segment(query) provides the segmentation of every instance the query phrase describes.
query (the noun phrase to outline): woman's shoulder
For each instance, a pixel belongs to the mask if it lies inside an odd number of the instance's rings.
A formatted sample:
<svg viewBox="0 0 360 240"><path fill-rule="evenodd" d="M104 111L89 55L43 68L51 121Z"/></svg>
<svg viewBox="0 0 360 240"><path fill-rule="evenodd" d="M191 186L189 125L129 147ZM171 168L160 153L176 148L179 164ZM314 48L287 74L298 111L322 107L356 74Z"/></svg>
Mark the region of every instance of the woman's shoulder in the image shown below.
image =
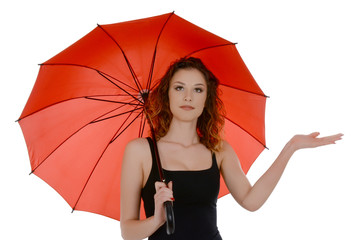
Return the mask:
<svg viewBox="0 0 360 240"><path fill-rule="evenodd" d="M146 148L149 148L149 143L147 139L145 138L136 138L130 141L126 144L126 149L138 151L142 150Z"/></svg>
<svg viewBox="0 0 360 240"><path fill-rule="evenodd" d="M216 152L220 154L221 152L222 154L230 151L233 151L233 147L225 140L223 139L221 140L220 149Z"/></svg>
<svg viewBox="0 0 360 240"><path fill-rule="evenodd" d="M230 156L234 154L236 154L233 148L226 140L222 140L221 145L221 146L220 150L216 152L217 156L221 160L222 160L228 156L230 155Z"/></svg>
<svg viewBox="0 0 360 240"><path fill-rule="evenodd" d="M126 147L136 148L143 147L146 145L148 145L148 141L147 138L135 138L128 142Z"/></svg>
<svg viewBox="0 0 360 240"><path fill-rule="evenodd" d="M150 153L151 155L150 148L148 142L146 138L137 138L128 142L125 148L124 155L124 156L128 157L128 156L132 158L133 159L143 159L149 156Z"/></svg>

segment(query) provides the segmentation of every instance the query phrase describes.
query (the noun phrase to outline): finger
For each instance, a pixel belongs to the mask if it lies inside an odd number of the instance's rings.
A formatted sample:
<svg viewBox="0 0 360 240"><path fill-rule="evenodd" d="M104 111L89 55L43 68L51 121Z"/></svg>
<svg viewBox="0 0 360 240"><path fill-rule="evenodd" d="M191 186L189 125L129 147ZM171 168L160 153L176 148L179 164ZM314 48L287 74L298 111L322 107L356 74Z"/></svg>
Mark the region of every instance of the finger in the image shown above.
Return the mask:
<svg viewBox="0 0 360 240"><path fill-rule="evenodd" d="M168 184L168 188L172 190L173 188L173 182L171 180Z"/></svg>
<svg viewBox="0 0 360 240"><path fill-rule="evenodd" d="M167 201L172 201L174 200L172 191L170 189L166 188L161 188L154 196L155 202L165 203L163 202Z"/></svg>
<svg viewBox="0 0 360 240"><path fill-rule="evenodd" d="M168 196L173 200L172 182L170 182L169 184L168 182L168 187L166 187L164 186L159 188L156 192L157 195L160 196Z"/></svg>
<svg viewBox="0 0 360 240"><path fill-rule="evenodd" d="M341 140L344 135L345 134L340 133L332 136L335 137L333 138L340 140Z"/></svg>
<svg viewBox="0 0 360 240"><path fill-rule="evenodd" d="M166 184L162 182L155 182L155 186L156 192L157 192L162 188L166 187Z"/></svg>
<svg viewBox="0 0 360 240"><path fill-rule="evenodd" d="M335 141L341 140L341 135L337 135L339 134L336 135L328 136L320 138L316 138L316 139L313 143L313 147L326 146L324 145L334 144L337 142Z"/></svg>
<svg viewBox="0 0 360 240"><path fill-rule="evenodd" d="M172 190L166 187L162 187L155 193L162 193L163 192L172 194Z"/></svg>
<svg viewBox="0 0 360 240"><path fill-rule="evenodd" d="M175 201L173 194L173 183L171 180L168 184L168 187L171 191L171 201Z"/></svg>
<svg viewBox="0 0 360 240"><path fill-rule="evenodd" d="M321 134L318 132L314 132L310 134L309 135L309 136L315 138Z"/></svg>
<svg viewBox="0 0 360 240"><path fill-rule="evenodd" d="M343 135L344 134L335 134L337 135L328 136L323 138L323 141L326 142L335 144L337 140L338 141L341 140Z"/></svg>

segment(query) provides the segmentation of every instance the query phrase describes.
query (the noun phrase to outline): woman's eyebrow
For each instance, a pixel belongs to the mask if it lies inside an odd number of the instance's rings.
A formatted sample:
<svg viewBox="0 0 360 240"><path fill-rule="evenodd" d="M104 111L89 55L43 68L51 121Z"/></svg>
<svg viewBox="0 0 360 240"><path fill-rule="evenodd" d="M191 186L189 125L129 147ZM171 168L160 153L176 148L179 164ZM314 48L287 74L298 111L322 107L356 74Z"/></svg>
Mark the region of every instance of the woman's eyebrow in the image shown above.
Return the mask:
<svg viewBox="0 0 360 240"><path fill-rule="evenodd" d="M180 81L176 81L172 83L175 84L179 84L184 85L186 84ZM193 85L195 86L206 86L202 83L197 83L195 84Z"/></svg>
<svg viewBox="0 0 360 240"><path fill-rule="evenodd" d="M178 84L185 85L185 83L179 81L175 81L175 82L172 83L174 84Z"/></svg>

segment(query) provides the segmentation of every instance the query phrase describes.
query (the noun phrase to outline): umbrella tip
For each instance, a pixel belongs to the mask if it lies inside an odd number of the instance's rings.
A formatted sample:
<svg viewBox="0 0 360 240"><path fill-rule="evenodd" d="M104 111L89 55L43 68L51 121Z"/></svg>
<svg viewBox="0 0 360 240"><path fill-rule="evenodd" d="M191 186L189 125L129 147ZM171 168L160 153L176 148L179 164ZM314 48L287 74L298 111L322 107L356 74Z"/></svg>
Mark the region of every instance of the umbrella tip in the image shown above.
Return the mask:
<svg viewBox="0 0 360 240"><path fill-rule="evenodd" d="M35 171L33 170L28 174L30 175Z"/></svg>
<svg viewBox="0 0 360 240"><path fill-rule="evenodd" d="M75 208L73 208L71 213L73 213L75 210Z"/></svg>

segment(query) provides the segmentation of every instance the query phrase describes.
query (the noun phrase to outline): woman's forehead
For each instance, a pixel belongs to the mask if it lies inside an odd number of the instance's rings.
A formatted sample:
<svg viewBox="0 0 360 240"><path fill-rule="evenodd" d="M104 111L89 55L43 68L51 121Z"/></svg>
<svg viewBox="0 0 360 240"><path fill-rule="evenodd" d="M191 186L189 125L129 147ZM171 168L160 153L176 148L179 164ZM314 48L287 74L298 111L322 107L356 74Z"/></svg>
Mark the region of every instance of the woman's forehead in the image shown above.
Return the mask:
<svg viewBox="0 0 360 240"><path fill-rule="evenodd" d="M194 68L190 68L186 69L181 69L176 72L172 78L170 83L172 84L177 83L187 85L185 84L196 85L206 85L206 81L205 78L202 73L198 70Z"/></svg>

